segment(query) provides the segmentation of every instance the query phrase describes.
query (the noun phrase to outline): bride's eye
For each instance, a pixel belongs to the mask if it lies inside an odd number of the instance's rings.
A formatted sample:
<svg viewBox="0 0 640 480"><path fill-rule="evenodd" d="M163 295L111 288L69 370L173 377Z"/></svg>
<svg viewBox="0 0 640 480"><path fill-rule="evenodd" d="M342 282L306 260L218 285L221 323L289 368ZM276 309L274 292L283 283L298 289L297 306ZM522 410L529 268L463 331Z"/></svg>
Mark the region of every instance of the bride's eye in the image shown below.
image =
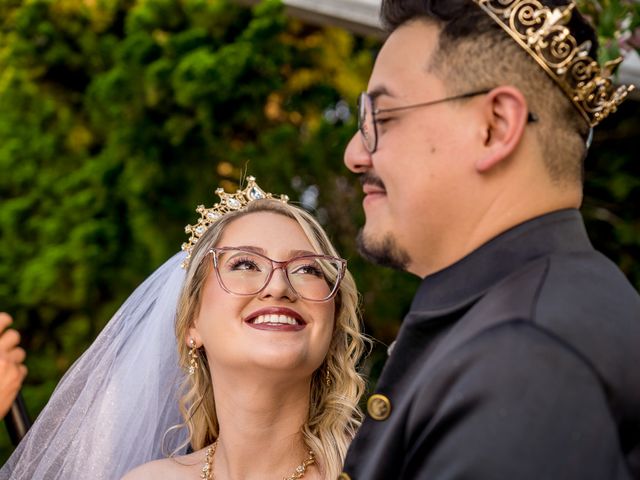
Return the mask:
<svg viewBox="0 0 640 480"><path fill-rule="evenodd" d="M256 259L239 257L230 260L226 266L229 271L261 271L259 264L254 260Z"/></svg>
<svg viewBox="0 0 640 480"><path fill-rule="evenodd" d="M290 274L299 275L314 276L319 278L323 278L324 274L318 265L314 263L307 263L309 264L298 265L291 269Z"/></svg>

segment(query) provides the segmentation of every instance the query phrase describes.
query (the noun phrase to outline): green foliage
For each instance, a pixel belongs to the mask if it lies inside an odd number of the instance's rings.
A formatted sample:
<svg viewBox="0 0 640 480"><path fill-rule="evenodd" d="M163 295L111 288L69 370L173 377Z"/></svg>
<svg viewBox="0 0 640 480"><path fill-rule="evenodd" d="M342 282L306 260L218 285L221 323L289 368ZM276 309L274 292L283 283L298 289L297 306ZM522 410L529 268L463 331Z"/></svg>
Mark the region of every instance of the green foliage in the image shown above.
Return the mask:
<svg viewBox="0 0 640 480"><path fill-rule="evenodd" d="M317 187L316 213L349 263L363 294L364 317L370 333L384 342L392 341L417 285L415 278L366 264L355 252L354 239L363 220L359 183L342 165L343 149L356 128L352 113L341 101L353 106L369 75L378 43L335 29L319 29L285 17L278 1L268 0L250 10L229 0L29 0L0 0L0 309L13 313L27 350L29 374L24 393L32 416L39 412L62 374L88 345L135 286L180 247L184 225L195 220L194 206L215 201L213 190L218 184L233 190L246 169L271 191L283 192L300 201ZM597 244L640 286L640 268L636 263L640 247L638 164L633 162L633 139L638 137L638 102L628 102L621 113L602 125L587 163L586 213ZM0 457L7 457L9 441L0 434ZM598 19L609 14L605 5ZM637 26L637 11L630 25Z"/></svg>
<svg viewBox="0 0 640 480"><path fill-rule="evenodd" d="M602 63L619 57L622 51L640 48L640 3L636 0L578 0L580 11L586 15L597 28L598 38L600 45L600 59Z"/></svg>
<svg viewBox="0 0 640 480"><path fill-rule="evenodd" d="M636 287L640 289L640 269L636 263L640 255L640 167L637 161L637 140L640 136L640 110L637 91L633 95L635 100L624 103L616 114L611 116L597 128L593 144L585 163L585 194L583 210L588 228L595 246L618 264ZM640 50L640 3L635 0L578 0L580 11L588 16L597 29L600 46L600 63L610 61L631 50Z"/></svg>
<svg viewBox="0 0 640 480"><path fill-rule="evenodd" d="M194 206L215 201L213 189L220 184L233 190L245 167L271 190L302 194L309 185L320 188L319 212L345 255L364 268L353 247L354 223L344 216L346 204L356 203L356 182L343 179L342 150L355 125L352 117L327 123L323 114L343 98L353 103L372 66L369 40L357 40L343 31L314 28L286 18L278 1L267 1L250 10L227 0L106 0L91 2L34 0L29 2L0 1L0 308L13 314L27 350L29 375L23 391L33 417L43 406L60 377L86 347L134 287L176 250L184 239L183 225L195 219ZM414 289L408 286L405 297L393 305L366 309L372 324L397 324ZM374 292L394 282L387 280L362 286ZM388 280L400 275L388 271L377 276ZM3 458L9 450L4 437Z"/></svg>
<svg viewBox="0 0 640 480"><path fill-rule="evenodd" d="M586 218L587 226L595 246L618 264L636 287L640 290L640 267L637 262L640 257L640 165L637 153L637 140L640 136L640 102L633 101L624 103L619 112L608 119L597 129L594 144L586 161L585 194L583 209Z"/></svg>

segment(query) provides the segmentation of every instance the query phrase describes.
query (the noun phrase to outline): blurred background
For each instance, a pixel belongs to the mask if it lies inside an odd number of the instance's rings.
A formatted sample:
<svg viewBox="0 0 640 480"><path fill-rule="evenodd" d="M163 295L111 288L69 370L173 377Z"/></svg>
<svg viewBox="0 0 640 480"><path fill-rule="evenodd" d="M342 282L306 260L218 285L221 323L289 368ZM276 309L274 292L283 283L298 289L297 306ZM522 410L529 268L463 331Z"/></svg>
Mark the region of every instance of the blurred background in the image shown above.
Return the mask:
<svg viewBox="0 0 640 480"><path fill-rule="evenodd" d="M383 36L377 25L378 0L275 1L187 0L0 0L0 311L10 312L23 336L29 373L22 391L32 418L41 410L61 376L92 341L125 298L147 275L177 251L185 238L183 226L196 220L195 205L215 203L214 189L220 185L234 192L245 173L253 174L267 191L287 194L318 217L348 262L362 293L363 316L368 333L379 340L365 367L374 380L385 357L385 345L393 340L419 279L366 264L355 251L355 236L363 222L360 185L342 164L343 148L356 129L355 100L365 86ZM595 246L617 262L636 287L640 289L640 96L636 95L596 130L595 140L587 161L584 212ZM604 61L627 52L620 76L640 84L640 3L636 1L583 1L581 7L599 27ZM4 462L12 450L6 431L0 426L0 462Z"/></svg>

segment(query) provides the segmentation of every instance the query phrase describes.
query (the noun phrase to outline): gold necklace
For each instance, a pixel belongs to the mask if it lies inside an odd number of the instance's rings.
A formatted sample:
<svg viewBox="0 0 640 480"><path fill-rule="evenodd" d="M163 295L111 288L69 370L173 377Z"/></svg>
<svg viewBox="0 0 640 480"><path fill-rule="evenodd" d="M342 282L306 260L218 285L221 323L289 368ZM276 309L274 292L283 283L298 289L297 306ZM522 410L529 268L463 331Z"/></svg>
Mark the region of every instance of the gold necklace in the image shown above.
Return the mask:
<svg viewBox="0 0 640 480"><path fill-rule="evenodd" d="M206 480L214 480L213 473L213 461L217 446L217 441L206 449L205 454L205 462L201 472L200 478ZM309 450L309 456L301 464L297 466L293 474L288 477L282 479L284 480L297 480L303 478L309 466L315 463L315 456L312 450Z"/></svg>
<svg viewBox="0 0 640 480"><path fill-rule="evenodd" d="M206 449L205 454L205 464L202 468L200 478L207 480L213 480L213 457L215 453L217 446L217 441L216 441Z"/></svg>

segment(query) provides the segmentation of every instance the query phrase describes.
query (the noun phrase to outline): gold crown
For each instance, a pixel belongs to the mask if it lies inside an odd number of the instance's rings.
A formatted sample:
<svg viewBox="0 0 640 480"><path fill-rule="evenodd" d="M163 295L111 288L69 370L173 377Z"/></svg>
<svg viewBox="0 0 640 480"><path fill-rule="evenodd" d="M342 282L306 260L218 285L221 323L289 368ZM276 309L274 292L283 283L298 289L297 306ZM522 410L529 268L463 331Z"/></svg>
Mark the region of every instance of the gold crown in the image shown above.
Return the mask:
<svg viewBox="0 0 640 480"><path fill-rule="evenodd" d="M183 269L188 267L193 248L201 237L204 235L211 225L228 213L238 211L245 209L248 204L254 201L269 198L274 198L272 193L267 193L258 186L253 176L246 177L247 185L243 190L238 190L233 194L225 193L223 188L218 188L215 192L220 198L220 202L215 204L210 209L201 204L196 208L196 212L200 213L200 218L195 225L187 225L184 232L191 235L187 242L183 243L181 249L188 253L181 265ZM279 200L286 204L289 200L289 197L285 195L280 195Z"/></svg>
<svg viewBox="0 0 640 480"><path fill-rule="evenodd" d="M552 9L542 5L538 0L474 0L474 2L502 27L545 71L560 87L583 117L590 127L594 127L611 113L615 112L618 107L635 87L623 85L615 88L610 77L622 58L608 62L601 68L597 62L588 55L592 43L588 41L579 45L567 26L576 5L572 2L565 6Z"/></svg>

